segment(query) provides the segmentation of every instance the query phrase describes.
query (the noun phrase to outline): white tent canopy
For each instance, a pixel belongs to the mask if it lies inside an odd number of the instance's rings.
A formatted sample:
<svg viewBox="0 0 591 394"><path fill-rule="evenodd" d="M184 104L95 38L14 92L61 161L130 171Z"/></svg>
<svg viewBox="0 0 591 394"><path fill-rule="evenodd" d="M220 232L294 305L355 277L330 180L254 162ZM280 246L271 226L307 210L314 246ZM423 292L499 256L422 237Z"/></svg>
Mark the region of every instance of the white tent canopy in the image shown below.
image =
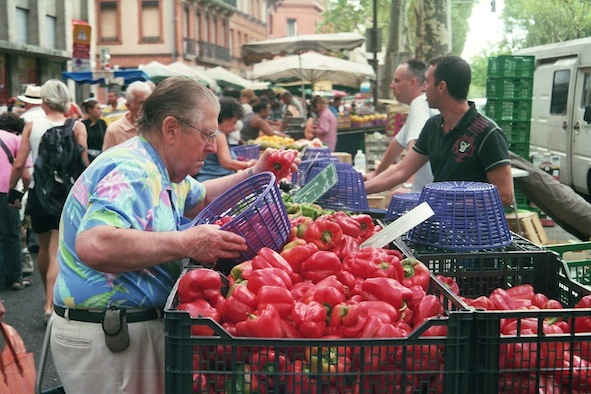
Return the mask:
<svg viewBox="0 0 591 394"><path fill-rule="evenodd" d="M151 81L155 83L159 83L163 80L169 77L174 76L181 76L182 74L157 61L153 61L145 65L141 65L139 68L146 74L147 74Z"/></svg>
<svg viewBox="0 0 591 394"><path fill-rule="evenodd" d="M196 68L188 65L184 63L176 61L166 67L181 75L197 80L206 85L210 87L214 88L218 85L215 80L207 75L202 71L200 71Z"/></svg>
<svg viewBox="0 0 591 394"><path fill-rule="evenodd" d="M228 70L222 67L216 67L209 69L205 70L204 73L211 78L217 81L219 85L224 86L229 86L236 89L245 89L260 90L268 88L269 83L265 82L257 82L247 79L235 74Z"/></svg>
<svg viewBox="0 0 591 394"><path fill-rule="evenodd" d="M350 61L323 55L316 53L309 52L296 56L288 56L265 62L255 64L253 68L253 78L276 82L300 80L308 82L313 85L319 81L327 80L334 84L346 86L354 88L359 88L360 84L368 79L375 79L376 75L373 69L370 65Z"/></svg>

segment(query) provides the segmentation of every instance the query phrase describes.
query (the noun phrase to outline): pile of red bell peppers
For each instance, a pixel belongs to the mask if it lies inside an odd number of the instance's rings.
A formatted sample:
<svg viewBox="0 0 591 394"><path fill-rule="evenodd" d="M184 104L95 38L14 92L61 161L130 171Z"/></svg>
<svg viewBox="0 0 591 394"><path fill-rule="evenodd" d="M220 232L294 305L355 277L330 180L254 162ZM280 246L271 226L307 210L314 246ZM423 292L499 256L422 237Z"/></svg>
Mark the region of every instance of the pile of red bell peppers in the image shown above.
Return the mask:
<svg viewBox="0 0 591 394"><path fill-rule="evenodd" d="M178 291L179 309L188 311L192 317L208 317L219 323L230 334L239 337L331 339L350 338L405 338L426 319L444 317L444 309L440 297L427 294L431 281L429 269L418 260L404 257L398 251L371 247L360 249L359 244L379 230L368 215L347 215L341 211L312 220L303 219L295 223L289 242L280 253L263 247L253 259L235 266L228 277L229 289L224 298L219 274L206 269L195 269L188 272L180 279ZM264 387L278 392L301 393L316 392L320 386L332 392L370 392L375 390L390 391L397 387L413 388L443 385L443 349L436 345L405 346L401 341L397 346L368 346L312 347L298 350L288 347L284 353L275 353L276 349L243 349L244 355L240 355L240 365L246 372L234 392L265 392ZM445 337L445 325L433 325L422 336ZM214 332L207 326L193 325L192 335L211 336ZM195 357L204 362L211 368L212 349L208 348ZM287 374L263 374L255 372L268 367L279 368ZM361 385L354 377L371 370L374 374ZM204 389L211 388L211 379L194 378L195 384L206 383ZM415 374L402 374L403 369ZM345 374L351 378L344 381Z"/></svg>
<svg viewBox="0 0 591 394"><path fill-rule="evenodd" d="M561 317L544 317L544 315L516 318L509 314L500 321L501 336L508 338L516 338L514 342L500 344L499 367L501 371L513 371L502 374L500 381L502 392L534 393L536 378L534 371L541 371L539 386L546 393L554 393L591 392L591 342L583 340L572 342L565 340L565 334L571 338L574 334L581 333L591 334L591 316L569 319L566 313ZM564 308L558 300L550 299L542 293L536 293L529 283L505 289L497 288L488 297L483 296L473 299L460 297L469 305L480 310L499 311L530 311L559 310ZM582 297L574 309L582 308L591 309L591 295ZM531 339L545 337L544 341L539 342ZM553 335L558 336L555 341L550 341Z"/></svg>

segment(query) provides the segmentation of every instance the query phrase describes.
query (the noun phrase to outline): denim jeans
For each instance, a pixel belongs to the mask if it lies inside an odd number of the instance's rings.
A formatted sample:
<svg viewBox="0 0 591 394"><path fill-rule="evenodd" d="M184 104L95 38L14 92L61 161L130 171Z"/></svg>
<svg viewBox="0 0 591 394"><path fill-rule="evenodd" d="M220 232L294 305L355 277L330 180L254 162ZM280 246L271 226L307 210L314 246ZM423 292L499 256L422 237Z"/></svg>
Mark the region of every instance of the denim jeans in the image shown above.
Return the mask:
<svg viewBox="0 0 591 394"><path fill-rule="evenodd" d="M0 262L3 262L3 270L8 286L21 279L22 273L20 223L20 219L19 210L8 206L6 193L0 193Z"/></svg>

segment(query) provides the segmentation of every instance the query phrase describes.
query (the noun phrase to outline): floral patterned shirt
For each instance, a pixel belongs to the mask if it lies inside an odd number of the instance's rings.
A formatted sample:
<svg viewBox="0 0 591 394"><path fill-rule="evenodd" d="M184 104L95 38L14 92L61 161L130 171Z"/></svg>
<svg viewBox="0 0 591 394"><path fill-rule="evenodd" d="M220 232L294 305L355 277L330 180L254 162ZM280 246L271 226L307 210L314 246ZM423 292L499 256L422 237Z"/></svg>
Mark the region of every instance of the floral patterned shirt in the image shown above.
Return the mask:
<svg viewBox="0 0 591 394"><path fill-rule="evenodd" d="M162 308L182 268L180 261L167 262L141 271L125 272L115 274L96 271L82 262L76 254L75 245L77 234L96 226L109 226L159 232L178 231L184 211L192 208L205 198L205 187L189 176L179 183L172 183L164 164L158 154L145 138L140 136L131 139L100 155L77 180L68 197L61 217L58 254L59 270L54 292L54 304L68 308L89 309L103 309L112 306L131 308Z"/></svg>

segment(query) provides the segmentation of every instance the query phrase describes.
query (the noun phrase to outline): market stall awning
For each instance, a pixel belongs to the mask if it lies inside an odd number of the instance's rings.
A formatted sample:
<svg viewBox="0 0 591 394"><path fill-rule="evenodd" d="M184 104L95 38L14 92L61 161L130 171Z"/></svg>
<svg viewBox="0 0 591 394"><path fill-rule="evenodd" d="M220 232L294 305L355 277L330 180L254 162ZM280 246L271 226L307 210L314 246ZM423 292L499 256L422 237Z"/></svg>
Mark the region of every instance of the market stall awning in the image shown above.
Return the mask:
<svg viewBox="0 0 591 394"><path fill-rule="evenodd" d="M62 80L73 80L77 83L82 84L95 84L102 83L108 85L112 84L123 85L127 85L135 81L146 81L150 79L141 69L122 69L120 70L99 70L83 72L62 72Z"/></svg>
<svg viewBox="0 0 591 394"><path fill-rule="evenodd" d="M242 77L224 68L218 66L214 68L208 69L204 71L205 74L217 81L218 84L223 87L229 87L235 89L245 89L260 90L268 88L269 83L265 82L260 82L252 81L248 79Z"/></svg>
<svg viewBox="0 0 591 394"><path fill-rule="evenodd" d="M187 65L187 64L178 61L166 66L167 68L180 75L191 78L199 82L208 87L216 87L216 81L212 78L206 75L203 71L199 71L196 67Z"/></svg>

